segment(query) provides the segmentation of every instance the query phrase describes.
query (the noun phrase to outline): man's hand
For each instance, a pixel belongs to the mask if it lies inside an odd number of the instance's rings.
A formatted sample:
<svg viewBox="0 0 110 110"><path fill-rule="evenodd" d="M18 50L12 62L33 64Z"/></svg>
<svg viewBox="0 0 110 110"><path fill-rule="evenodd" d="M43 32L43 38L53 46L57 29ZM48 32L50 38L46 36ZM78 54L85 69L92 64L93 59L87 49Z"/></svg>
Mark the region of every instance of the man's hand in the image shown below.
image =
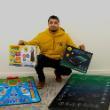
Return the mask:
<svg viewBox="0 0 110 110"><path fill-rule="evenodd" d="M25 44L23 40L19 40L18 45L25 45Z"/></svg>
<svg viewBox="0 0 110 110"><path fill-rule="evenodd" d="M82 44L80 46L79 44L79 48L82 50L85 50L85 46L86 45Z"/></svg>

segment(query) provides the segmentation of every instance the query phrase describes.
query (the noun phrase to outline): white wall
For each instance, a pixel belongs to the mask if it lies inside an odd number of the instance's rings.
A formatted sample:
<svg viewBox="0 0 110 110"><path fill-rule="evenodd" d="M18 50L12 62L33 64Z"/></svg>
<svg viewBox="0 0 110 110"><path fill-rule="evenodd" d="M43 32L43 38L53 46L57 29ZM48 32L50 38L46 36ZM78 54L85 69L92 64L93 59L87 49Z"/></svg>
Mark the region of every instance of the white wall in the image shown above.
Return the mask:
<svg viewBox="0 0 110 110"><path fill-rule="evenodd" d="M17 43L20 39L29 40L33 38L36 34L44 30L47 26L47 21L49 16L54 14L58 16L61 20L61 24L65 29L78 44L82 42L86 45L86 49L89 51L93 52L94 54L89 70L94 71L101 71L110 72L110 19L110 5L109 7L110 1L108 0L0 0L0 73L3 72L9 72L9 73L22 71L23 72L34 72L34 69L30 68L25 68L9 67L8 64L8 46L11 44L17 44Z"/></svg>

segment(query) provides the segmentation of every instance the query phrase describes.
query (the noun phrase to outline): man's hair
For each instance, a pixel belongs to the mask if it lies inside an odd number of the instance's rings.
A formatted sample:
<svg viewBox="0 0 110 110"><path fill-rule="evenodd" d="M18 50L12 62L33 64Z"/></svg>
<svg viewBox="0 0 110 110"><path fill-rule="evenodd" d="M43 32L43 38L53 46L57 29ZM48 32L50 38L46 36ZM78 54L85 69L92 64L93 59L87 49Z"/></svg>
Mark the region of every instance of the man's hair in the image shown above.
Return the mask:
<svg viewBox="0 0 110 110"><path fill-rule="evenodd" d="M53 15L49 17L48 21L49 23L50 19L55 19L59 21L57 22L60 22L59 18L57 16Z"/></svg>

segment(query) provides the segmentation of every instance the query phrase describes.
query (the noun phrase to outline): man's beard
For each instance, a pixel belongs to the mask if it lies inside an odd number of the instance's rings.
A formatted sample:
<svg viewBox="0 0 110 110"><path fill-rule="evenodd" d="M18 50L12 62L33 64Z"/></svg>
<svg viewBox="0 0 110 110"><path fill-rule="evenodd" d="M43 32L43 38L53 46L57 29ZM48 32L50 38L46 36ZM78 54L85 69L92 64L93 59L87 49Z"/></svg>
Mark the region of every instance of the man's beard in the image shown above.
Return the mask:
<svg viewBox="0 0 110 110"><path fill-rule="evenodd" d="M52 28L54 29L50 29L51 32L55 32L59 29Z"/></svg>
<svg viewBox="0 0 110 110"><path fill-rule="evenodd" d="M58 30L49 30L52 32L56 32Z"/></svg>

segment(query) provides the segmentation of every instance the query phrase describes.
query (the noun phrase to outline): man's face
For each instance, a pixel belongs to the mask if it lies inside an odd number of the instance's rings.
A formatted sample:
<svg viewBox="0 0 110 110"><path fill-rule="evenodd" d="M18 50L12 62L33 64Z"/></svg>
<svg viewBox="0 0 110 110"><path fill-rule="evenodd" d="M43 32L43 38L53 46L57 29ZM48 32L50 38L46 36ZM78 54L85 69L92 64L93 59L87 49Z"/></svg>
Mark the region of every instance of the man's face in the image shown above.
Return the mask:
<svg viewBox="0 0 110 110"><path fill-rule="evenodd" d="M50 31L55 32L58 30L59 26L59 21L56 19L50 19L48 23L49 29Z"/></svg>

